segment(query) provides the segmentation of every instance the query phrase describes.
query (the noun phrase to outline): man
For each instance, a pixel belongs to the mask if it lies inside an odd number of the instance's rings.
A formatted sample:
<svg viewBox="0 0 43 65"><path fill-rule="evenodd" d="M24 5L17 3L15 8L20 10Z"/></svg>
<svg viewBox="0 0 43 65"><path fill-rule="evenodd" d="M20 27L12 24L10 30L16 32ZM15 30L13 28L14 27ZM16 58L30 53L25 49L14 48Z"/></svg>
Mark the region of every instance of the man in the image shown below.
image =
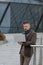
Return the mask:
<svg viewBox="0 0 43 65"><path fill-rule="evenodd" d="M23 24L24 32L26 38L26 42L19 41L19 42L17 43L21 45L20 54L20 65L29 65L30 60L33 54L33 48L29 45L35 45L36 41L36 34L31 28L31 26L29 22L27 21L26 20Z"/></svg>

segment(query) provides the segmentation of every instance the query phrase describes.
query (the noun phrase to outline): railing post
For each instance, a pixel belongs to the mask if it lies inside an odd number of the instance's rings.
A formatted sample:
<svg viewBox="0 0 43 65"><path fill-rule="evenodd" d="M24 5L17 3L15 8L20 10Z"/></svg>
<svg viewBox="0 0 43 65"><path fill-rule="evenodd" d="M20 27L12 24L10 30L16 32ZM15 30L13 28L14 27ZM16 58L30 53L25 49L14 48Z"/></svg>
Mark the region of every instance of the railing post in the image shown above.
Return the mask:
<svg viewBox="0 0 43 65"><path fill-rule="evenodd" d="M42 48L40 48L40 56L39 61L39 65L42 65ZM42 44L42 37L41 39L41 46Z"/></svg>
<svg viewBox="0 0 43 65"><path fill-rule="evenodd" d="M33 47L34 58L33 61L33 65L36 65L36 47Z"/></svg>

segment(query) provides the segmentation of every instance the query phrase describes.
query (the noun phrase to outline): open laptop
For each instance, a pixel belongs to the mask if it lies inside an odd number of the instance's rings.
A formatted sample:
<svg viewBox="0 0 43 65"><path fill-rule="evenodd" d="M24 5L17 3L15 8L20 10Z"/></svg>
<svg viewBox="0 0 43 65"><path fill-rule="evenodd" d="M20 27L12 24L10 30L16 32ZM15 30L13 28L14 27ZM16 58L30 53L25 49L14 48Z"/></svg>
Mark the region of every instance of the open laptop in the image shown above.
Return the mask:
<svg viewBox="0 0 43 65"><path fill-rule="evenodd" d="M16 33L15 35L14 33L14 38L15 42L19 42L20 41L25 42L26 41L25 36L24 34L20 33Z"/></svg>

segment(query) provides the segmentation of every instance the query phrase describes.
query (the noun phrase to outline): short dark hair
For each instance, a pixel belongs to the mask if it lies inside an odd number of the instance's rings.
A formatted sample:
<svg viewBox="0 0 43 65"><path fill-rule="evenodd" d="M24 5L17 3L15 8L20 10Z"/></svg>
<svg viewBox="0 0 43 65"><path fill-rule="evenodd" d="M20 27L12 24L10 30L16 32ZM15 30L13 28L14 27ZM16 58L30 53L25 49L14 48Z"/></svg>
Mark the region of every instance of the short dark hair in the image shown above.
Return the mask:
<svg viewBox="0 0 43 65"><path fill-rule="evenodd" d="M29 21L24 21L23 24L25 24L29 23Z"/></svg>

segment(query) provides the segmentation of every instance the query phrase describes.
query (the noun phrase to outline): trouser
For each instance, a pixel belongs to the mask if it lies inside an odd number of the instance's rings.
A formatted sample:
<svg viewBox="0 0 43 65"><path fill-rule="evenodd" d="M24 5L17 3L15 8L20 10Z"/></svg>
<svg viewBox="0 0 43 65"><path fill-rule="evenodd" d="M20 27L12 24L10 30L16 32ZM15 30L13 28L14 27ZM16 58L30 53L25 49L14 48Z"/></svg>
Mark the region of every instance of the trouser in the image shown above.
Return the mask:
<svg viewBox="0 0 43 65"><path fill-rule="evenodd" d="M27 57L20 54L20 65L29 65L31 58L32 57Z"/></svg>

